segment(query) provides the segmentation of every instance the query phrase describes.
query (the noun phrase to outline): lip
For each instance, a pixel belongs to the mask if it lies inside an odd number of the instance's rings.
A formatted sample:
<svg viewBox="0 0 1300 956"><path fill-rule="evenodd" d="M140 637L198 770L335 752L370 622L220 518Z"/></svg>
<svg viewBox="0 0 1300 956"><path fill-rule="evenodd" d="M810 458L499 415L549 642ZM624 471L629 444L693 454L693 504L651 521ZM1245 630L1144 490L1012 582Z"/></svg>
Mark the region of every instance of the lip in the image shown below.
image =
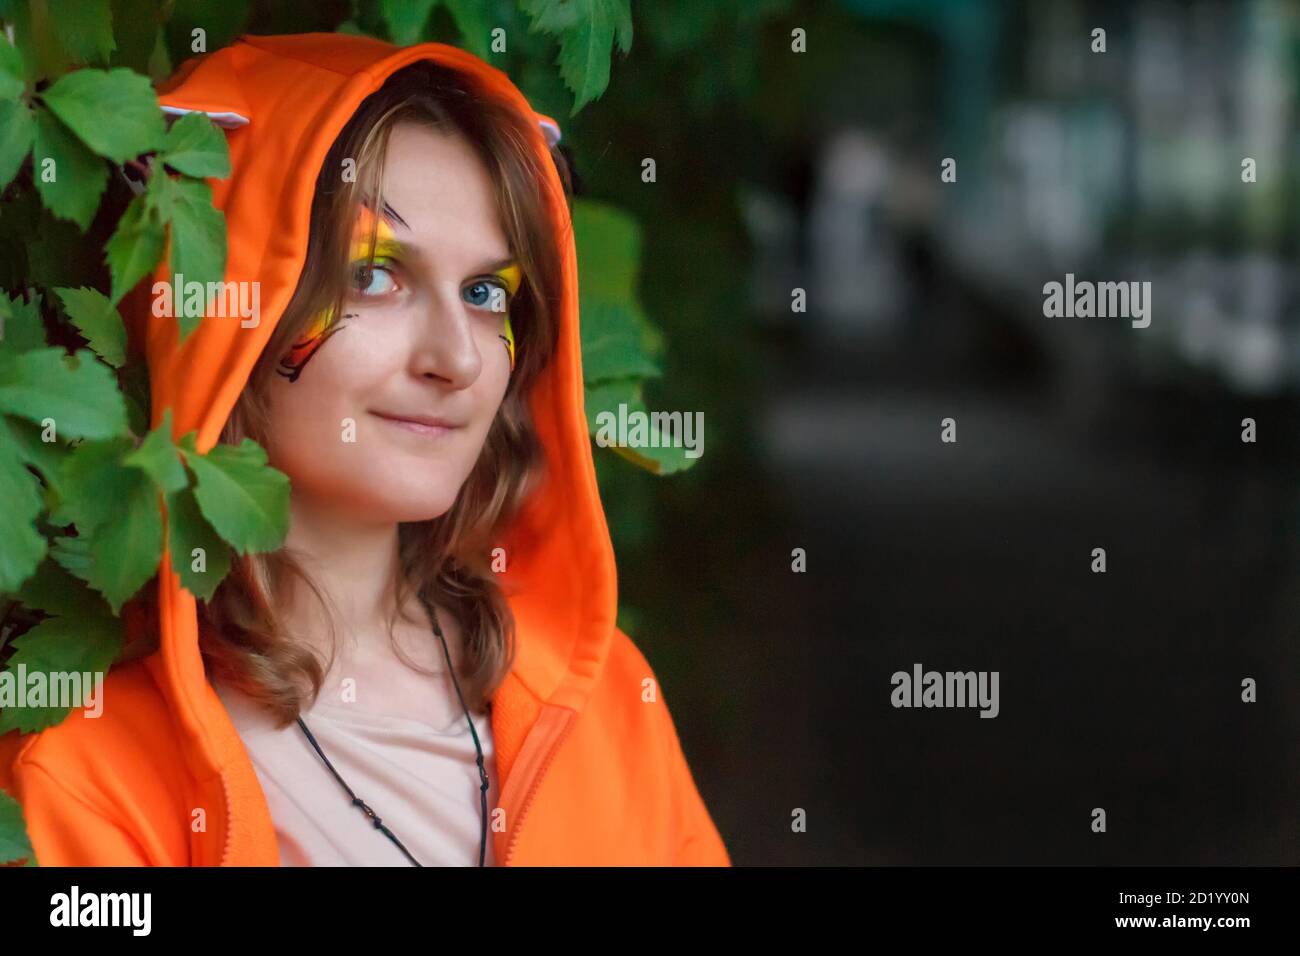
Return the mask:
<svg viewBox="0 0 1300 956"><path fill-rule="evenodd" d="M429 437L437 437L448 434L461 426L443 419L432 416L395 414L378 411L372 411L375 416L401 428Z"/></svg>

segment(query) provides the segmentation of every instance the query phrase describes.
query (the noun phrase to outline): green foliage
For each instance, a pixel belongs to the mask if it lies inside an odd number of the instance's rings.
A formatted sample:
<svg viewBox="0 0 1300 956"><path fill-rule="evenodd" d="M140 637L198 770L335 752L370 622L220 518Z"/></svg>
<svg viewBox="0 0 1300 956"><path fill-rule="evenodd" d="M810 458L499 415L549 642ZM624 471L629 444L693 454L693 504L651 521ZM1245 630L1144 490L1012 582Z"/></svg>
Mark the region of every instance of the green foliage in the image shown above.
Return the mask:
<svg viewBox="0 0 1300 956"><path fill-rule="evenodd" d="M35 111L36 124L33 154L36 187L46 207L55 215L73 222L83 231L87 229L97 209L108 180L108 169L62 122L45 109Z"/></svg>
<svg viewBox="0 0 1300 956"><path fill-rule="evenodd" d="M603 415L619 419L621 405L624 413L648 413L642 390L644 381L660 377L661 336L646 318L637 298L641 240L639 226L628 214L612 206L592 201L579 201L574 204L573 217L579 267L579 285L582 291L582 342L586 415L590 432L597 435ZM653 474L669 474L691 468L699 459L686 457L686 448L670 447L666 435L651 439L649 447L610 446L614 452Z"/></svg>
<svg viewBox="0 0 1300 956"><path fill-rule="evenodd" d="M220 131L201 113L193 112L180 117L167 133L162 153L166 165L187 176L198 177L227 178L230 174L231 168L225 140Z"/></svg>
<svg viewBox="0 0 1300 956"><path fill-rule="evenodd" d="M210 283L220 282L224 276L227 251L224 217L211 205L211 188L204 181L185 178L174 179L160 173L152 178L145 199L158 219L169 223L170 251L170 267L174 289L180 290L179 274L185 283L197 281L208 291ZM197 326L201 316L179 307L176 312L180 326L182 342Z"/></svg>
<svg viewBox="0 0 1300 956"><path fill-rule="evenodd" d="M121 650L124 638L121 622L112 615L91 616L57 616L47 618L13 642L15 651L9 661L9 669L15 671L22 665L27 673L78 673L105 674ZM71 711L69 707L36 706L8 707L0 713L0 735L15 730L25 733L35 732L57 724Z"/></svg>
<svg viewBox="0 0 1300 956"><path fill-rule="evenodd" d="M121 316L103 293L91 288L83 287L78 289L58 288L54 289L63 304L66 315L96 353L111 366L119 368L124 364L127 346L125 327Z"/></svg>
<svg viewBox="0 0 1300 956"><path fill-rule="evenodd" d="M32 526L43 506L39 487L34 476L28 471L7 425L0 423L0 499L6 504L0 511L0 538L5 544L0 550L0 590L12 591L28 577L45 554L47 547L45 538Z"/></svg>
<svg viewBox="0 0 1300 956"><path fill-rule="evenodd" d="M66 436L82 438L106 438L126 434L125 406L110 369L98 362L89 350L80 350L70 357L60 347L35 348L21 353L0 350L0 411L40 423L51 419Z"/></svg>
<svg viewBox="0 0 1300 956"><path fill-rule="evenodd" d="M193 439L189 435L180 445L187 465L196 478L195 497L204 515L218 534L233 546L239 554L276 550L281 545L288 529L289 482L286 475L268 467L265 451L253 441L245 438L239 446L217 444L205 456L195 453Z"/></svg>
<svg viewBox="0 0 1300 956"><path fill-rule="evenodd" d="M396 44L409 45L418 42L437 0L382 0L380 8L391 38Z"/></svg>
<svg viewBox="0 0 1300 956"><path fill-rule="evenodd" d="M13 861L25 859L34 860L34 854L26 832L25 822L21 807L15 800L0 790L0 860Z"/></svg>
<svg viewBox="0 0 1300 956"><path fill-rule="evenodd" d="M97 155L119 163L156 149L164 136L163 117L148 78L125 68L106 70L79 69L60 78L41 94L45 106Z"/></svg>
<svg viewBox="0 0 1300 956"><path fill-rule="evenodd" d="M157 205L150 203L147 193L134 197L123 214L105 248L105 256L112 277L111 288L111 302L116 305L142 279L149 274L162 255L166 241L165 222Z"/></svg>
<svg viewBox="0 0 1300 956"><path fill-rule="evenodd" d="M35 138L36 126L31 112L24 103L17 101L0 101L0 191L12 181L32 147ZM5 45L0 41L0 50Z"/></svg>
<svg viewBox="0 0 1300 956"><path fill-rule="evenodd" d="M576 114L586 103L599 97L608 85L610 73L610 59L614 42L625 55L631 49L633 28L628 0L522 0L521 5L531 18L533 29L558 37L560 41L560 50L556 60L565 83L577 95L571 114Z"/></svg>

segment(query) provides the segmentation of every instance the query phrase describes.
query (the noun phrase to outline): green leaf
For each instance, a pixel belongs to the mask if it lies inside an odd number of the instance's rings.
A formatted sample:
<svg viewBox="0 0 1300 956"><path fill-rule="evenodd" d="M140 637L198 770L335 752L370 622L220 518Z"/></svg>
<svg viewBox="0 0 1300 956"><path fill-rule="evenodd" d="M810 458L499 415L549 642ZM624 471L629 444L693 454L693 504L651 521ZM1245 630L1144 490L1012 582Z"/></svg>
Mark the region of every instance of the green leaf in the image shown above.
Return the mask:
<svg viewBox="0 0 1300 956"><path fill-rule="evenodd" d="M0 100L0 191L4 190L20 170L35 141L36 126L30 110L24 102L16 100Z"/></svg>
<svg viewBox="0 0 1300 956"><path fill-rule="evenodd" d="M30 676L37 672L49 675L92 674L92 686L82 684L83 694L96 690L94 675L106 675L121 651L124 641L124 623L114 617L92 616L87 618L58 617L46 618L14 642L15 651L6 668L17 678L19 665L23 665L30 686ZM60 723L72 709L68 706L6 707L0 714L0 735L15 730L25 733L40 731ZM47 680L52 691L57 681ZM102 683L98 689L102 695Z"/></svg>
<svg viewBox="0 0 1300 956"><path fill-rule="evenodd" d="M36 220L28 235L35 237L25 245L28 267L24 282L46 288L92 286L99 282L101 270L99 260L102 256L103 237L85 234L76 223L57 218L42 206L35 191L23 191L36 200Z"/></svg>
<svg viewBox="0 0 1300 956"><path fill-rule="evenodd" d="M217 587L228 572L231 564L230 547L217 533L210 523L205 519L192 489L184 489L167 496L168 524L168 548L172 567L179 577L182 585L199 599L210 600ZM205 568L201 572L194 569L195 549L201 549Z"/></svg>
<svg viewBox="0 0 1300 956"><path fill-rule="evenodd" d="M0 790L0 863L9 863L24 859L35 860L35 855L26 832L26 827L21 805L6 793Z"/></svg>
<svg viewBox="0 0 1300 956"><path fill-rule="evenodd" d="M45 559L17 593L18 600L24 608L41 611L52 616L79 618L95 616L111 616L111 611L101 595L87 587L85 583L65 570L51 555ZM57 539L74 541L78 539Z"/></svg>
<svg viewBox="0 0 1300 956"><path fill-rule="evenodd" d="M0 291L0 316L4 319L0 325L0 346L11 352L22 352L44 347L46 343L45 329L41 317L41 295L32 290L32 298L29 302L18 295L11 299L4 293Z"/></svg>
<svg viewBox="0 0 1300 956"><path fill-rule="evenodd" d="M400 46L410 45L420 40L432 10L438 0L380 0L380 11L393 42Z"/></svg>
<svg viewBox="0 0 1300 956"><path fill-rule="evenodd" d="M143 74L148 72L150 57L160 38L161 13L159 0L112 0L113 33L116 46L110 65L126 67Z"/></svg>
<svg viewBox="0 0 1300 956"><path fill-rule="evenodd" d="M179 172L192 177L227 178L231 172L227 143L223 134L204 113L195 111L184 115L168 130L161 155L166 164Z"/></svg>
<svg viewBox="0 0 1300 956"><path fill-rule="evenodd" d="M496 25L486 5L479 0L446 0L446 5L461 35L462 46L478 57L487 60L492 56L491 43L491 31Z"/></svg>
<svg viewBox="0 0 1300 956"><path fill-rule="evenodd" d="M46 207L56 216L74 222L84 231L91 223L108 180L108 167L73 135L71 131L45 109L36 110L36 129L33 150L33 177L38 191ZM104 126L112 126L112 122L103 122Z"/></svg>
<svg viewBox="0 0 1300 956"><path fill-rule="evenodd" d="M163 255L166 237L163 221L145 193L134 197L120 219L113 235L105 246L105 255L111 274L111 303L115 306L136 284L153 270ZM159 169L155 174L166 178Z"/></svg>
<svg viewBox="0 0 1300 956"><path fill-rule="evenodd" d="M127 343L126 330L122 317L101 292L91 288L83 287L78 289L58 288L54 290L59 297L70 320L87 341L91 349L112 366L119 367L124 363Z"/></svg>
<svg viewBox="0 0 1300 956"><path fill-rule="evenodd" d="M633 446L616 444L620 439L633 437L618 434L620 417L634 413L648 414L641 392L641 383L635 380L620 380L607 382L585 390L585 411L590 434L595 438L604 431L610 443L603 446L656 475L665 475L691 468L700 459L686 457L687 448L666 445L672 436L663 434L651 422L647 424L646 442ZM619 408L620 403L626 407L622 413Z"/></svg>
<svg viewBox="0 0 1300 956"><path fill-rule="evenodd" d="M66 54L54 33L49 2L21 2L14 0L6 20L14 23L13 40L23 57L25 75L28 82L33 83L39 79L57 77L68 71L71 65Z"/></svg>
<svg viewBox="0 0 1300 956"><path fill-rule="evenodd" d="M584 383L590 385L607 379L659 377L662 373L658 365L647 353L644 347L644 320L637 309L631 306L610 302L598 301L584 305L580 325L582 344L582 363Z"/></svg>
<svg viewBox="0 0 1300 956"><path fill-rule="evenodd" d="M61 567L84 582L88 582L92 572L93 560L90 551L90 543L88 538L65 536L55 538L50 548L50 555L57 563Z"/></svg>
<svg viewBox="0 0 1300 956"><path fill-rule="evenodd" d="M641 246L641 227L627 212L605 203L579 199L573 206L575 241L578 250L583 372L585 384L592 385L608 379L658 377L661 371L655 359L658 348L658 334L645 317L636 296Z"/></svg>
<svg viewBox="0 0 1300 956"><path fill-rule="evenodd" d="M159 426L148 434L140 446L123 459L125 464L142 469L152 479L160 491L170 494L188 486L189 480L171 437L172 423L172 411L168 407Z"/></svg>
<svg viewBox="0 0 1300 956"><path fill-rule="evenodd" d="M113 373L88 350L82 349L69 357L61 348L51 347L32 350L15 355L0 349L0 410L40 423L46 418L52 419L62 437L106 438L125 434L127 430L126 410Z"/></svg>
<svg viewBox="0 0 1300 956"><path fill-rule="evenodd" d="M113 35L111 10L109 0L58 0L56 16L51 19L54 33L65 50L78 62L107 62L115 47Z"/></svg>
<svg viewBox="0 0 1300 956"><path fill-rule="evenodd" d="M116 616L120 607L156 574L163 552L163 525L159 493L152 480L138 468L123 468L124 478L117 506L112 515L95 526L89 533L92 562L88 582L103 594ZM83 538L86 533L78 526Z"/></svg>
<svg viewBox="0 0 1300 956"><path fill-rule="evenodd" d="M567 86L576 95L571 115L576 114L586 103L599 97L608 85L612 49L616 39L623 53L630 51L633 28L628 0L522 0L521 6L532 20L532 29L556 36L560 42L560 50L556 61Z"/></svg>
<svg viewBox="0 0 1300 956"><path fill-rule="evenodd" d="M249 438L239 445L217 444L205 456L189 451L185 454L186 460L197 481L195 495L204 516L221 537L240 554L273 551L281 546L288 529L289 478L268 465L265 451ZM185 450L187 442L181 441L180 447Z"/></svg>
<svg viewBox="0 0 1300 956"><path fill-rule="evenodd" d="M109 519L120 506L120 500L139 476L139 471L122 464L123 457L133 450L133 441L128 437L117 437L99 441L83 441L70 451L63 463L59 477L63 495L59 506L50 517L51 522L60 526L75 524L79 533L83 535L99 524ZM65 565L72 573L77 573L77 568ZM85 538L77 538L81 545L85 545Z"/></svg>
<svg viewBox="0 0 1300 956"><path fill-rule="evenodd" d="M81 69L61 77L41 95L48 109L56 115L96 154L119 163L158 148L164 138L163 116L148 78L125 68L105 70Z"/></svg>
<svg viewBox="0 0 1300 956"><path fill-rule="evenodd" d="M124 461L133 448L130 438L118 438L100 442L84 442L70 453L60 476L64 495L50 521L56 524L76 524L77 538L57 538L53 556L60 565L101 592L108 601L114 614L156 571L162 555L162 521L159 493L147 472Z"/></svg>
<svg viewBox="0 0 1300 956"><path fill-rule="evenodd" d="M25 69L21 54L1 32L0 35L0 100L16 100L25 91Z"/></svg>
<svg viewBox="0 0 1300 956"><path fill-rule="evenodd" d="M7 439L14 447L20 460L36 469L57 497L63 464L70 452L66 444L57 438L57 432L53 435L54 441L47 442L43 440L45 429L32 422L0 416L0 441Z"/></svg>
<svg viewBox="0 0 1300 956"><path fill-rule="evenodd" d="M0 592L15 592L34 572L45 555L48 543L33 525L42 508L40 488L36 478L23 464L22 457L8 430L0 430L0 502L4 503L0 510Z"/></svg>
<svg viewBox="0 0 1300 956"><path fill-rule="evenodd" d="M196 280L204 285L206 304L208 283L220 283L224 278L227 250L224 216L212 206L210 187L204 181L180 180L176 184L176 198L171 215L171 266L174 288L181 288L176 276L183 276L185 283ZM177 308L176 312L181 328L181 342L198 326L202 316L185 316L186 310Z"/></svg>
<svg viewBox="0 0 1300 956"><path fill-rule="evenodd" d="M127 406L130 429L133 434L142 434L149 430L151 399L151 387L149 379L149 369L146 361L138 360L127 364L119 373L123 396Z"/></svg>
<svg viewBox="0 0 1300 956"><path fill-rule="evenodd" d="M179 324L181 343L198 326L211 300L208 296L209 283L221 283L224 277L227 249L224 216L212 206L210 188L204 181L183 178L175 180L155 174L149 193L152 203L169 222L171 243L169 259L173 289L173 310ZM187 299L182 288L195 280L203 285L205 305L203 313L195 315L183 305Z"/></svg>
<svg viewBox="0 0 1300 956"><path fill-rule="evenodd" d="M586 199L579 199L574 201L572 217L579 272L579 287L583 300L602 300L629 304L635 302L641 252L641 231L639 223L628 213L610 204Z"/></svg>

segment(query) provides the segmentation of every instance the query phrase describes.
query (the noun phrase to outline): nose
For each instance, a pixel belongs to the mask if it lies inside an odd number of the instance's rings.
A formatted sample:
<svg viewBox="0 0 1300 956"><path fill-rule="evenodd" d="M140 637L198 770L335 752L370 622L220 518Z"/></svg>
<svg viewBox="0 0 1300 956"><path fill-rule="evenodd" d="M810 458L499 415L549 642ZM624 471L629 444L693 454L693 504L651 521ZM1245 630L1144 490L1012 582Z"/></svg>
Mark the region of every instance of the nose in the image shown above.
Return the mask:
<svg viewBox="0 0 1300 956"><path fill-rule="evenodd" d="M429 297L416 324L411 358L414 374L425 379L441 381L453 388L466 388L476 381L482 369L482 359L470 319L461 301L459 288L442 289Z"/></svg>

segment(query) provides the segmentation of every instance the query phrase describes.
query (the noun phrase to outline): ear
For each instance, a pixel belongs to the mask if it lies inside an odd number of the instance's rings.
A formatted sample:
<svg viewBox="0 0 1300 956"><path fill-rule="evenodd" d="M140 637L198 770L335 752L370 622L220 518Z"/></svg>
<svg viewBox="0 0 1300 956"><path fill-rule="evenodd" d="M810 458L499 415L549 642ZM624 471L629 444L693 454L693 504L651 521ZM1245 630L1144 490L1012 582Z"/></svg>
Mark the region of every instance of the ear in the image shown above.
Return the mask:
<svg viewBox="0 0 1300 956"><path fill-rule="evenodd" d="M199 110L196 112L204 112L212 121L216 125L226 129L232 129L248 125L250 119L238 113L230 111L211 111ZM165 105L161 106L163 113L171 117L177 117L196 111L186 108Z"/></svg>
<svg viewBox="0 0 1300 956"><path fill-rule="evenodd" d="M561 139L561 129L558 123L552 118L543 114L538 113L534 113L534 118L540 127L549 148L553 148Z"/></svg>
<svg viewBox="0 0 1300 956"><path fill-rule="evenodd" d="M166 105L162 105L161 109L169 124L176 119L191 112L204 112L215 125L224 129L235 129L249 124L249 119L240 113L229 111L194 110L186 108ZM143 163L129 163L119 169L119 174L126 182L134 194L139 195L147 189L148 176L152 174L152 160Z"/></svg>

